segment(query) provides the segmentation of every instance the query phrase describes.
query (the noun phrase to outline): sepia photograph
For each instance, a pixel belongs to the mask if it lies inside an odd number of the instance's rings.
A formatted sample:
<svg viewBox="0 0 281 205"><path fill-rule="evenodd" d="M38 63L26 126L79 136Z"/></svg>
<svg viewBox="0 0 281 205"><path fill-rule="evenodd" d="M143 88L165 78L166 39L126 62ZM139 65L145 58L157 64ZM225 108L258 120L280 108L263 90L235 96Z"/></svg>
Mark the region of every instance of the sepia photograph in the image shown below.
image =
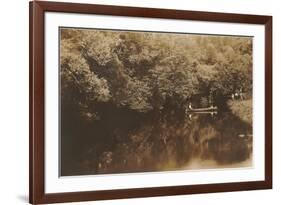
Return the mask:
<svg viewBox="0 0 281 205"><path fill-rule="evenodd" d="M60 176L69 176L152 172L246 168L252 167L253 148L252 114L253 36L216 35L185 33L175 33L148 31L118 30L87 28L59 27L59 34L59 93L60 151L59 168Z"/></svg>
<svg viewBox="0 0 281 205"><path fill-rule="evenodd" d="M215 12L217 10L177 10L166 7L142 7L61 2L31 1L29 7L29 203L36 204L89 201L164 196L272 189L272 132L272 49L272 16L249 13Z"/></svg>

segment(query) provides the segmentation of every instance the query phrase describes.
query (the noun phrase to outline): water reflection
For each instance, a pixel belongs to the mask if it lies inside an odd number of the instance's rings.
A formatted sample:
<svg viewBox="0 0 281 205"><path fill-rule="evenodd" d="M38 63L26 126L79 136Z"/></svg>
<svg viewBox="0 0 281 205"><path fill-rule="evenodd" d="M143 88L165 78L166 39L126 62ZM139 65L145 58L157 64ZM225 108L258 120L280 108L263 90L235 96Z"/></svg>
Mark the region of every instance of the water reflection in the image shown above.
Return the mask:
<svg viewBox="0 0 281 205"><path fill-rule="evenodd" d="M104 174L153 171L160 171L190 169L221 168L251 166L252 142L252 126L242 121L230 112L219 112L212 115L208 113L192 113L191 115L180 112L171 111L164 113L152 113L144 115L125 115L105 113L101 119L89 125L79 125L79 121L75 125L75 129L68 129L70 133L64 132L62 138L62 175Z"/></svg>

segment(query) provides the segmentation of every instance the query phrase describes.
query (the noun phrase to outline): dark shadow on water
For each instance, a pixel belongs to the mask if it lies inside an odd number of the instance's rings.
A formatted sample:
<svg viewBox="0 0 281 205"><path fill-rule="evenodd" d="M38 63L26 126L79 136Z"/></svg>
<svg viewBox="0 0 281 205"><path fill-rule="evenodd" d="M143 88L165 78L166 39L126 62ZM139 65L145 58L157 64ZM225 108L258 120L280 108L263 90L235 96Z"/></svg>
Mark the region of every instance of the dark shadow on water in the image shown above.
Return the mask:
<svg viewBox="0 0 281 205"><path fill-rule="evenodd" d="M74 113L68 112L62 119L62 176L77 175L104 174L155 171L161 171L191 169L239 167L244 166L243 163L251 159L252 149L252 127L228 111L220 112L216 115L191 113L191 115L185 113L181 111L169 110L151 112L146 114L142 114L108 107L102 114L99 120L87 123L82 121L76 116L70 116Z"/></svg>

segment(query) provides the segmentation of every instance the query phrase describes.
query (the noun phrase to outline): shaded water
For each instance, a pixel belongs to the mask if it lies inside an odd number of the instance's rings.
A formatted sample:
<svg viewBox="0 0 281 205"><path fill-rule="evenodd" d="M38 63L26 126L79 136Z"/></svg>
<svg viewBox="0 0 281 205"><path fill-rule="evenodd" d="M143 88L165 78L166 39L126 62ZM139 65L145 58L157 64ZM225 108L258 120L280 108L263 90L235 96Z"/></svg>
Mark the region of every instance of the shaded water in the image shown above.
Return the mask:
<svg viewBox="0 0 281 205"><path fill-rule="evenodd" d="M146 114L137 114L107 109L101 116L99 120L86 124L79 121L71 121L69 116L63 116L61 146L62 144L61 157L61 176L74 175L104 174L155 171L182 170L194 169L240 167L251 166L252 160L252 127L238 118L229 111L220 112L216 115L212 115L208 113L200 114L193 113L188 115L181 111L173 111L153 112Z"/></svg>

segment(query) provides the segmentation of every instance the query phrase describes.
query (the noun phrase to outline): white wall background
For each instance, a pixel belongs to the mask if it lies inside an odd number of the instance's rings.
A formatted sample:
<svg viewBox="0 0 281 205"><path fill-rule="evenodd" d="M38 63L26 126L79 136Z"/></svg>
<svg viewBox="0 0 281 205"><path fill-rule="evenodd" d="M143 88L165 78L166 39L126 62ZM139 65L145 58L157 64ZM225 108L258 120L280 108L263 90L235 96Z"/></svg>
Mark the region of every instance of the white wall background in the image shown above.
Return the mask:
<svg viewBox="0 0 281 205"><path fill-rule="evenodd" d="M0 37L0 94L0 153L0 204L10 205L27 204L28 200L28 97L28 23L28 0L17 0L9 1L1 1L0 8L0 22L1 26ZM278 106L281 102L278 88L281 84L280 76L281 76L281 36L281 7L278 0L178 0L88 0L71 0L74 2L81 2L101 4L167 8L176 9L228 12L273 15L273 72L274 110L273 114L274 166L274 177L273 190L250 191L226 193L204 194L180 196L147 198L104 201L96 202L74 203L83 205L90 204L103 205L114 204L118 205L141 204L199 204L234 205L248 203L255 204L279 204L281 200L281 162L280 164L281 151L280 147L281 140L278 115L281 114L281 107Z"/></svg>

